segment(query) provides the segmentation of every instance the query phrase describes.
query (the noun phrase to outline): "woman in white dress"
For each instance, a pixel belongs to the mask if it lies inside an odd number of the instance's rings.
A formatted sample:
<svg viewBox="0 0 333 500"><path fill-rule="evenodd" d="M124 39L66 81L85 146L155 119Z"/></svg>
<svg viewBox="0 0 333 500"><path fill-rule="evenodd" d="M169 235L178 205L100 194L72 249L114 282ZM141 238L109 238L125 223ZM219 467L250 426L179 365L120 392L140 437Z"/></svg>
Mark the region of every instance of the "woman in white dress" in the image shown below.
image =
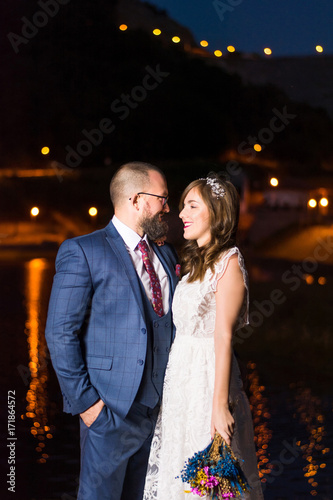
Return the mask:
<svg viewBox="0 0 333 500"><path fill-rule="evenodd" d="M232 338L234 331L248 323L248 280L243 258L235 243L239 210L239 196L232 183L210 174L207 178L194 181L185 190L182 196L180 217L184 225L184 237L187 241L182 258L182 278L177 287L173 300L173 316L177 334L172 346L166 371L162 404L152 442L145 485L144 500L188 500L200 497L192 493L184 493L190 487L182 482L180 475L186 460L207 446L217 431L232 448L235 455L239 459L252 490L241 498L248 500L262 500L263 496L258 475L251 414L249 404L243 389L239 368L232 349Z"/></svg>

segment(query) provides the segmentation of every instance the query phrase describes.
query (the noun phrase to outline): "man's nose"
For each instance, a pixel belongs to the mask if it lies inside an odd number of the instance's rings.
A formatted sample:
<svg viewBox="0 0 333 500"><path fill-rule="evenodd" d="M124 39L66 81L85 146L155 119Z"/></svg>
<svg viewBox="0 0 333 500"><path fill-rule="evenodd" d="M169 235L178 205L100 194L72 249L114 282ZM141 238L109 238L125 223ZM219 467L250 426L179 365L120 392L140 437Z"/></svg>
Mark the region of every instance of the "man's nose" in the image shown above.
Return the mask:
<svg viewBox="0 0 333 500"><path fill-rule="evenodd" d="M163 208L163 211L166 213L170 212L170 208L168 204L168 203L167 201Z"/></svg>

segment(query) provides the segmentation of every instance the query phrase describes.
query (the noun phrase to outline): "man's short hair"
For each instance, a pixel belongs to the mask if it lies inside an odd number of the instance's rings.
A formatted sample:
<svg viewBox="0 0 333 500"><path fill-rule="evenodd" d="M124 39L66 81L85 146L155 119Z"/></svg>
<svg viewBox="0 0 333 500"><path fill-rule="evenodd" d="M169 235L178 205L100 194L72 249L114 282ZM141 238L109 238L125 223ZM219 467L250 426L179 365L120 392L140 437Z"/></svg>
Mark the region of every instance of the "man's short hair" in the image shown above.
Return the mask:
<svg viewBox="0 0 333 500"><path fill-rule="evenodd" d="M135 161L123 165L117 170L112 179L110 185L110 196L114 207L120 206L123 203L132 195L134 191L138 192L147 190L150 184L149 171L154 170L158 172L165 178L163 172L157 167L148 163Z"/></svg>

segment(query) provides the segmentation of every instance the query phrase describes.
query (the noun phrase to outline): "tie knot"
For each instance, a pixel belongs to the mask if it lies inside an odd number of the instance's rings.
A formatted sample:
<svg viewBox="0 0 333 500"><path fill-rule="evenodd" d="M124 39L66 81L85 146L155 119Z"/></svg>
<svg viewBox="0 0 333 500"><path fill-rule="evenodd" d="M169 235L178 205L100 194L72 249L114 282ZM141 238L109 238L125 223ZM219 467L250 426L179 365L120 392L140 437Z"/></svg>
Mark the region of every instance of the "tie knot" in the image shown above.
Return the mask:
<svg viewBox="0 0 333 500"><path fill-rule="evenodd" d="M145 240L141 240L138 244L138 247L142 254L144 255L148 255L148 250L149 252L148 246Z"/></svg>

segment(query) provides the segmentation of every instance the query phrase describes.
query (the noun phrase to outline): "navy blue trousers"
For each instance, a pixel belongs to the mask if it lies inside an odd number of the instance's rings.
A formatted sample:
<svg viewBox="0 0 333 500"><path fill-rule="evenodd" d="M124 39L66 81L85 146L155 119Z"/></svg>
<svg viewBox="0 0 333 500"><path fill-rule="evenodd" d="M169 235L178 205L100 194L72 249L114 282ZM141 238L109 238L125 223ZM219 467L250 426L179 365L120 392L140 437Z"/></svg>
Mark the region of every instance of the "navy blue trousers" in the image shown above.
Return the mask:
<svg viewBox="0 0 333 500"><path fill-rule="evenodd" d="M78 500L142 500L148 460L151 442L159 410L159 404L153 410L139 403L134 402L128 414L124 420L114 413L105 405L96 419L88 428L80 418L81 463L80 480Z"/></svg>

